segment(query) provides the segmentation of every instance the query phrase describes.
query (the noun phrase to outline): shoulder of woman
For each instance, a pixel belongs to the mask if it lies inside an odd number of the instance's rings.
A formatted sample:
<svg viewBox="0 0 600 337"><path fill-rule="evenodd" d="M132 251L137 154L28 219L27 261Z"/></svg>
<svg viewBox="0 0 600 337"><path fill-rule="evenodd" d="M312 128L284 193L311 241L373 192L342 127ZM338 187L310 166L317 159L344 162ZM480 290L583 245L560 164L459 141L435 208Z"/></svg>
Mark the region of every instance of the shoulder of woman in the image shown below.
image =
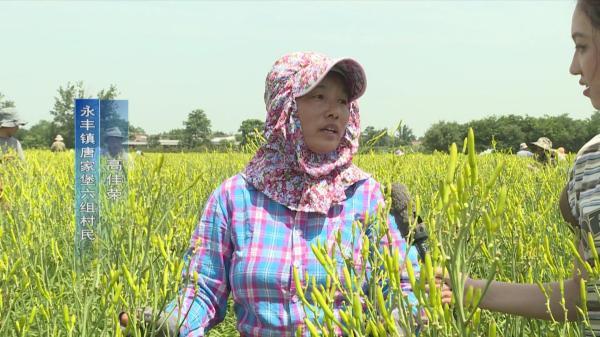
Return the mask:
<svg viewBox="0 0 600 337"><path fill-rule="evenodd" d="M371 205L385 203L383 193L380 182L379 182L372 177L368 177L368 178L358 181L348 188L347 195L358 196L367 200L367 203Z"/></svg>
<svg viewBox="0 0 600 337"><path fill-rule="evenodd" d="M237 174L226 179L218 186L214 190L212 194L218 198L225 198L223 199L233 198L235 195L248 189L248 184L244 178L242 174Z"/></svg>
<svg viewBox="0 0 600 337"><path fill-rule="evenodd" d="M577 154L577 158L585 154L596 152L600 151L600 134L598 134L581 147Z"/></svg>
<svg viewBox="0 0 600 337"><path fill-rule="evenodd" d="M213 190L211 197L215 199L219 202L224 206L230 207L241 200L243 200L247 198L249 192L256 191L257 189L247 181L242 173L239 173L226 179L219 185Z"/></svg>

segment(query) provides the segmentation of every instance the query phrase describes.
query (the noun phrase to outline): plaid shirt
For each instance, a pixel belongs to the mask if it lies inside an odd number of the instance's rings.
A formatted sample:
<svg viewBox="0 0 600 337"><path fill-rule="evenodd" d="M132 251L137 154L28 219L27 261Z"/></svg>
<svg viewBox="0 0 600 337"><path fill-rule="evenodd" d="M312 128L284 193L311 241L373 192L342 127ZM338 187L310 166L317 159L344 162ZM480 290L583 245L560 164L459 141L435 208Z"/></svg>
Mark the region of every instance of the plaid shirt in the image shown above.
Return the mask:
<svg viewBox="0 0 600 337"><path fill-rule="evenodd" d="M212 193L192 237L185 259L190 271L197 271L198 279L195 290L191 280L182 291L182 298L168 304L166 311L177 315L177 305L181 308L180 317L187 316L180 330L181 337L202 336L209 328L225 319L228 295L231 293L238 322L237 328L242 336L294 336L297 328L304 325L305 314L302 303L297 294L292 274L292 266L297 268L303 284L307 282L304 278L305 273L316 278L317 284L325 284L327 274L311 250L311 245L318 242L325 243L330 247L335 241L335 233L339 230L341 234L341 242L347 254L352 253L356 263L360 265L360 242L352 243L352 221L364 219L365 211L372 215L384 202L379 183L371 178L358 182L346 190L347 198L342 204L332 206L327 215L292 211L284 206L271 200L247 182L242 175L238 175L228 179ZM393 248L399 248L402 260L407 247L391 216L389 217ZM412 302L416 301L410 287L407 274L403 271L402 286ZM416 250L412 246L408 255L415 271L419 270ZM338 272L342 276L343 259L337 256ZM187 279L188 272L184 269L183 276ZM304 335L309 336L308 330L304 329ZM341 298L335 304L341 306Z"/></svg>

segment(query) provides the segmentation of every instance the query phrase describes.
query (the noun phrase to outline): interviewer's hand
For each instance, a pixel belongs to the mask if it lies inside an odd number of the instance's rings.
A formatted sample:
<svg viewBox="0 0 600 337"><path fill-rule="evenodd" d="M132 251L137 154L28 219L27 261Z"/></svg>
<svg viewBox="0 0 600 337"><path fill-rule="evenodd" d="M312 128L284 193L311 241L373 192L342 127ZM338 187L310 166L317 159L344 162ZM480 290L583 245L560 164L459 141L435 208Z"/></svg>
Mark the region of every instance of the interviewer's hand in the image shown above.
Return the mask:
<svg viewBox="0 0 600 337"><path fill-rule="evenodd" d="M451 304L452 298L452 287L447 271L445 274L443 268L435 268L435 282L436 286L441 293L442 304ZM429 287L430 286L426 285L426 290L429 291Z"/></svg>
<svg viewBox="0 0 600 337"><path fill-rule="evenodd" d="M136 312L136 318L141 323L144 330L152 330L153 325L155 333L154 336L159 337L176 337L179 335L178 330L177 316L173 314L170 315L162 311L154 321L153 318L153 309L148 307L144 309L138 309ZM119 320L122 332L127 336L131 336L130 318L127 312L121 312L119 315Z"/></svg>

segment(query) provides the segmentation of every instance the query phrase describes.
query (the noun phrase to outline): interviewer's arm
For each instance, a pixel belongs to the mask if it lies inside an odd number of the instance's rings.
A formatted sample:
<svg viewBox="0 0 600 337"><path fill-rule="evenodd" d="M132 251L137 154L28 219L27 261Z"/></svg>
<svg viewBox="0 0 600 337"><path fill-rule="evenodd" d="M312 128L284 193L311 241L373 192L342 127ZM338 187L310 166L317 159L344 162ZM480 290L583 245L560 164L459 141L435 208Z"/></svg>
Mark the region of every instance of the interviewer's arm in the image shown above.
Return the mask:
<svg viewBox="0 0 600 337"><path fill-rule="evenodd" d="M531 318L549 320L553 318L558 321L573 321L578 319L578 311L577 307L580 301L579 290L579 278L572 278L564 281L564 291L565 307L567 311L567 317L561 303L562 299L559 283L555 282L543 284L549 297L550 307L552 317L548 311L547 300L540 288L535 284L523 284L492 281L487 291L480 304L481 308L493 311L511 314ZM484 289L486 282L485 280L479 280L467 279L466 287L472 286L476 289Z"/></svg>

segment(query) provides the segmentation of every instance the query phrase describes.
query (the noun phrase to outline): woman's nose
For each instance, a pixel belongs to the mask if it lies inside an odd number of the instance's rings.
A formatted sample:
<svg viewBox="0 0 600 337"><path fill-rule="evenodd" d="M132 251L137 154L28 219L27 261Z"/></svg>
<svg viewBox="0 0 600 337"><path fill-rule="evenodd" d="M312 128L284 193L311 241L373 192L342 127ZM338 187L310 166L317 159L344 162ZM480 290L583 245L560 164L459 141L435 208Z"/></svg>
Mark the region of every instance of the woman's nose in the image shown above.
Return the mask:
<svg viewBox="0 0 600 337"><path fill-rule="evenodd" d="M580 72L580 68L575 56L575 54L574 54L569 68L569 72L573 75L578 75L582 72Z"/></svg>
<svg viewBox="0 0 600 337"><path fill-rule="evenodd" d="M335 100L332 100L328 102L328 104L327 117L332 118L338 119L340 117L341 111L341 105L336 102Z"/></svg>

